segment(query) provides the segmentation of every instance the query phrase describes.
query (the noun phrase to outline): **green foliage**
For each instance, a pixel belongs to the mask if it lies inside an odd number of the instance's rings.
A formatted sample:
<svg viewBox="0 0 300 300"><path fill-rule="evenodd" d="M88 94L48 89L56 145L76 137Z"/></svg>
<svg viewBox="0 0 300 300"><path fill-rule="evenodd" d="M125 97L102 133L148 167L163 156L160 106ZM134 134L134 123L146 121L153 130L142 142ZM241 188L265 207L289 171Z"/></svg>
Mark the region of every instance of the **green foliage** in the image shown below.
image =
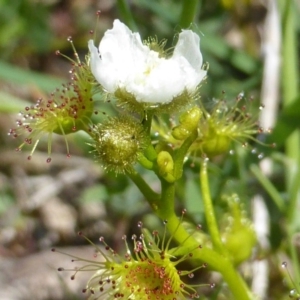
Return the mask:
<svg viewBox="0 0 300 300"><path fill-rule="evenodd" d="M41 54L47 52L52 41L52 33L49 26L49 15L50 11L49 6L41 2L26 0L25 1L21 0L12 1L6 0L0 0L0 36L1 42L0 51L4 54L4 58L11 58L12 53L29 53L33 51L37 52Z"/></svg>
<svg viewBox="0 0 300 300"><path fill-rule="evenodd" d="M297 97L294 101L283 108L278 117L278 119L275 127L272 132L272 133L269 138L269 140L275 142L278 147L279 147L283 146L286 141L287 138L295 131L300 128L300 109L299 111L300 103L300 97Z"/></svg>

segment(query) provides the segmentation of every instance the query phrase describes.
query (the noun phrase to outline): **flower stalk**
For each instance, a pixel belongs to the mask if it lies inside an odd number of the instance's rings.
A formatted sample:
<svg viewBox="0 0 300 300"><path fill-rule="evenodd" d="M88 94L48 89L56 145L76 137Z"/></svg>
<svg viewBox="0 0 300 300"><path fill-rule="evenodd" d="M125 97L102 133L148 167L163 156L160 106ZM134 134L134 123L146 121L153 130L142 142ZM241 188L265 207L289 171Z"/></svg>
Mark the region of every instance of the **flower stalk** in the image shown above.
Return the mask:
<svg viewBox="0 0 300 300"><path fill-rule="evenodd" d="M197 14L199 3L199 1L197 0L186 0L182 1L182 7L180 21L179 23L182 28L188 28L194 21Z"/></svg>
<svg viewBox="0 0 300 300"><path fill-rule="evenodd" d="M226 251L222 243L221 238L216 219L213 207L213 205L210 193L209 183L207 171L207 162L206 158L204 158L201 164L200 173L200 183L204 205L205 211L205 215L208 228L214 248L218 252L225 255Z"/></svg>

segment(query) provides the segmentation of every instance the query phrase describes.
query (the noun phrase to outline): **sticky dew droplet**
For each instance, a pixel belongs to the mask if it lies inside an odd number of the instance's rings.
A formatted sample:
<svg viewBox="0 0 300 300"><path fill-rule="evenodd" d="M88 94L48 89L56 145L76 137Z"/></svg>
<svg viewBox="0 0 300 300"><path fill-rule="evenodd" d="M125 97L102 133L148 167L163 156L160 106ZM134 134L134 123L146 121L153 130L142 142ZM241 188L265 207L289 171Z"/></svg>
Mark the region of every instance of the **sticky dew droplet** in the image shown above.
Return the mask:
<svg viewBox="0 0 300 300"><path fill-rule="evenodd" d="M255 148L254 147L251 151L252 154L256 154L257 153L257 149Z"/></svg>
<svg viewBox="0 0 300 300"><path fill-rule="evenodd" d="M263 159L264 158L264 154L263 153L259 153L261 154L258 154L257 158L258 156L258 159Z"/></svg>
<svg viewBox="0 0 300 300"><path fill-rule="evenodd" d="M204 162L209 162L209 158L207 157L205 157L204 160Z"/></svg>
<svg viewBox="0 0 300 300"><path fill-rule="evenodd" d="M293 299L297 299L298 300L300 297L300 296L297 290L295 289L291 289L293 290L290 290L289 294L289 298Z"/></svg>

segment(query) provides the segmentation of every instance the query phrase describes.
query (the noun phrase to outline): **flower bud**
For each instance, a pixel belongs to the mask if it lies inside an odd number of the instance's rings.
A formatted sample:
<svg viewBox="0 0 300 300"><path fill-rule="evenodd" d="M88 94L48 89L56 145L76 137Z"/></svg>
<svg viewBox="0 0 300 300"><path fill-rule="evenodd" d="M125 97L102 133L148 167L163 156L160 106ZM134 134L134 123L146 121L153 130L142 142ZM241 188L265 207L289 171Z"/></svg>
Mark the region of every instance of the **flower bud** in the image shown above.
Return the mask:
<svg viewBox="0 0 300 300"><path fill-rule="evenodd" d="M109 171L113 171L116 173L121 173L130 172L133 166L137 161L140 154L144 151L147 140L143 127L137 120L124 116L119 118L116 117L110 118L104 123L96 125L93 131L92 135L95 142L94 147L96 152L96 156L102 164L104 168Z"/></svg>
<svg viewBox="0 0 300 300"><path fill-rule="evenodd" d="M195 106L182 114L179 119L180 125L177 126L172 129L172 134L175 139L179 140L183 140L187 138L191 133L193 131L197 128L199 120L200 120L202 113L199 107Z"/></svg>
<svg viewBox="0 0 300 300"><path fill-rule="evenodd" d="M162 151L158 153L157 159L158 171L161 176L166 180L170 182L173 182L174 180L173 169L174 171L174 162L172 157L170 153L166 151Z"/></svg>
<svg viewBox="0 0 300 300"><path fill-rule="evenodd" d="M211 135L211 138L207 137L203 143L202 146L202 151L209 157L213 157L229 151L231 143L231 141L229 137L225 135L214 133L216 134Z"/></svg>

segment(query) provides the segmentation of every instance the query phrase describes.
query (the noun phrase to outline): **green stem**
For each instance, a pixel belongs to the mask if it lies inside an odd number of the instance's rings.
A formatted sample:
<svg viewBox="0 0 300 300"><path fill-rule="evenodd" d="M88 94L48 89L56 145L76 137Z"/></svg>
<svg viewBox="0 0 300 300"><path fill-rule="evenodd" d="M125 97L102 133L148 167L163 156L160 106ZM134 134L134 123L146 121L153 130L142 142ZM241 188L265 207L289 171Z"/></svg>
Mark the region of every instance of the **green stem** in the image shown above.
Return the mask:
<svg viewBox="0 0 300 300"><path fill-rule="evenodd" d="M150 111L145 111L145 113L144 118L142 123L144 127L146 133L150 136L152 123L153 115L154 114Z"/></svg>
<svg viewBox="0 0 300 300"><path fill-rule="evenodd" d="M282 51L282 77L283 106L286 106L294 102L298 94L299 90L298 84L299 76L298 66L299 64L297 50L297 29L295 17L294 3L290 0L281 0L283 20L282 21L283 32ZM286 154L295 167L300 160L300 155L298 150L300 145L300 137L299 130L295 130L287 139L285 144L286 148ZM291 186L291 184L294 173L295 172L289 168L286 173L287 179L286 179L288 190Z"/></svg>
<svg viewBox="0 0 300 300"><path fill-rule="evenodd" d="M199 0L185 0L181 1L183 2L181 13L181 15L179 24L181 27L182 28L187 28L193 23L198 10L198 8Z"/></svg>
<svg viewBox="0 0 300 300"><path fill-rule="evenodd" d="M293 263L293 270L294 276L293 281L298 283L300 279L299 261L297 248L293 239L294 233L294 228L291 228L288 233L289 246L291 258Z"/></svg>
<svg viewBox="0 0 300 300"><path fill-rule="evenodd" d="M147 157L142 154L141 153L138 157L137 161L138 161L140 165L144 167L145 169L152 170L153 168L153 162L148 159Z"/></svg>
<svg viewBox="0 0 300 300"><path fill-rule="evenodd" d="M287 216L288 224L292 224L292 226L296 225L297 228L298 226L298 210L294 208L298 207L297 206L298 197L299 193L300 171L300 164L299 162L295 176L294 175L293 180L291 183L291 187L289 193L289 201L290 199L289 206L287 212Z"/></svg>
<svg viewBox="0 0 300 300"><path fill-rule="evenodd" d="M197 130L194 130L191 134L184 142L178 150L176 150L174 157L174 176L177 181L180 177L181 178L183 171L184 160L189 149L192 144L196 139L198 135L198 134Z"/></svg>
<svg viewBox="0 0 300 300"><path fill-rule="evenodd" d="M149 111L145 111L145 113L144 118L142 123L145 131L148 137L149 136L150 138L151 134L151 129L153 116L153 112ZM149 143L147 147L144 152L145 156L152 162L153 162L156 160L157 156L157 154L151 142L151 140L149 137Z"/></svg>
<svg viewBox="0 0 300 300"><path fill-rule="evenodd" d="M281 4L281 10L283 18L282 23L283 40L282 43L282 83L283 103L284 107L289 106L296 101L297 97L299 94L299 76L298 39L297 34L298 26L295 11L296 9L294 1L288 0L279 0L279 4ZM288 235L290 242L290 251L293 264L294 265L295 281L299 282L300 277L299 260L292 239L298 227L297 206L297 201L300 189L299 184L300 170L300 155L299 151L300 143L300 130L296 129L286 140L285 145L285 153L289 161L289 162L286 168L286 185L290 201L287 211L287 216Z"/></svg>
<svg viewBox="0 0 300 300"><path fill-rule="evenodd" d="M147 147L144 152L145 157L151 162L153 163L157 158L157 154L153 146L150 141L149 145Z"/></svg>
<svg viewBox="0 0 300 300"><path fill-rule="evenodd" d="M204 201L205 213L206 220L208 228L212 241L214 248L220 253L225 254L226 250L223 244L222 243L219 231L214 212L214 210L211 197L207 171L207 162L204 158L203 160L200 171L200 182L203 200Z"/></svg>
<svg viewBox="0 0 300 300"><path fill-rule="evenodd" d="M284 201L277 189L274 186L270 180L265 176L257 165L253 164L250 167L251 172L252 172L265 190L269 195L281 213L283 213L285 210L286 209Z"/></svg>
<svg viewBox="0 0 300 300"><path fill-rule="evenodd" d="M157 215L162 219L165 220L169 220L170 217L174 215L174 211L175 191L175 183L170 183L162 179L161 182L161 197L160 204L157 211Z"/></svg>
<svg viewBox="0 0 300 300"><path fill-rule="evenodd" d="M137 26L135 22L129 6L128 1L124 0L117 0L117 6L122 19L123 19L130 29L134 31L137 31Z"/></svg>

